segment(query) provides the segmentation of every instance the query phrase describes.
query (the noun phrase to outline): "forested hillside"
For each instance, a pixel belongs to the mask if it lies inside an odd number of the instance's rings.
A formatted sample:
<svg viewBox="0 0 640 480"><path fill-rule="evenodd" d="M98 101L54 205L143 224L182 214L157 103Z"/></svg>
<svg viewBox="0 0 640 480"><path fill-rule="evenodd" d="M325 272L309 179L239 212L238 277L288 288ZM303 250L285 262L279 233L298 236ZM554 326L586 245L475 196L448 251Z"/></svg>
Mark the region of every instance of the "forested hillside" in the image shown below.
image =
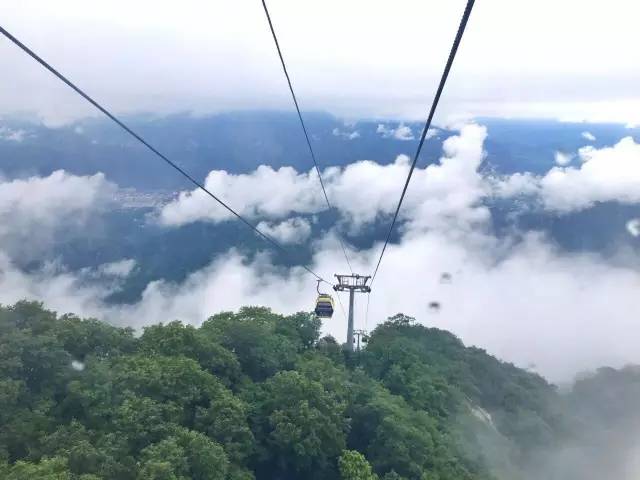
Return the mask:
<svg viewBox="0 0 640 480"><path fill-rule="evenodd" d="M0 310L0 477L7 479L219 480L316 479L454 480L498 478L527 468L540 452L552 450L568 433L560 395L541 377L499 361L478 348L467 348L451 333L418 325L409 317L397 315L375 329L365 350L349 358L332 337L320 337L320 320L304 312L285 317L259 307L245 307L237 313L219 313L196 328L177 322L147 327L141 335L97 321L68 315L58 316L36 303L22 302Z"/></svg>

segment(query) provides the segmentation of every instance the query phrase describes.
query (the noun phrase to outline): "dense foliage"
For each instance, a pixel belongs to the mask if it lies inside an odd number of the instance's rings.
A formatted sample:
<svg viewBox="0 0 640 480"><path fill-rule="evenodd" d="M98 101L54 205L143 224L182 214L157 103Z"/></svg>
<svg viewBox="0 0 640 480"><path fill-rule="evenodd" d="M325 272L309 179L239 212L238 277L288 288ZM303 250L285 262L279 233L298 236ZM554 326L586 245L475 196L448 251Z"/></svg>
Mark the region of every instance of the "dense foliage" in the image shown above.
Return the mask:
<svg viewBox="0 0 640 480"><path fill-rule="evenodd" d="M58 316L36 303L22 302L0 310L0 476L7 479L158 480L342 479L347 480L456 480L493 478L495 472L526 461L524 452L552 445L560 427L557 392L540 377L499 361L476 348L467 348L451 333L414 324L411 318L399 314L376 328L365 350L348 357L332 337L320 337L320 320L304 312L286 317L257 306L216 315L197 328L177 322L149 326L137 337L133 331L70 315ZM488 439L500 439L500 461L487 449Z"/></svg>

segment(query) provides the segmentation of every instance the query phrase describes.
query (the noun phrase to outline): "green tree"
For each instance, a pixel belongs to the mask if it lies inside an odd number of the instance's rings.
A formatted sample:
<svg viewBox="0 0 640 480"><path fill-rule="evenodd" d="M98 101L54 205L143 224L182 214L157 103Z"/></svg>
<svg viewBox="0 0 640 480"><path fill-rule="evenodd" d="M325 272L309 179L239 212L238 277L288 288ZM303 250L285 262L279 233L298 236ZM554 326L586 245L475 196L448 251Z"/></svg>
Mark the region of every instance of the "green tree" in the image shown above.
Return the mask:
<svg viewBox="0 0 640 480"><path fill-rule="evenodd" d="M414 409L402 398L391 394L383 387L362 373L354 377L354 399L346 413L352 420L352 427L349 439L349 447L364 453L378 475L383 475L392 471L408 479L419 479L430 471L440 475L451 467L438 464L438 457L447 454L444 464L452 460L460 479L471 478L464 466L456 463L451 446L448 442L446 435L439 431L437 419L429 416L426 412Z"/></svg>
<svg viewBox="0 0 640 480"><path fill-rule="evenodd" d="M141 453L138 478L142 480L174 479L179 480L225 480L229 467L227 458L222 447L209 439L201 433L187 430L179 430L176 434L145 448Z"/></svg>
<svg viewBox="0 0 640 480"><path fill-rule="evenodd" d="M329 358L336 363L342 363L344 359L344 355L343 350L341 346L332 335L326 335L319 339L316 345L317 350L321 353Z"/></svg>
<svg viewBox="0 0 640 480"><path fill-rule="evenodd" d="M189 465L189 472L191 480L225 480L229 467L228 459L222 446L200 433L192 431L183 431L180 435L180 442L184 447L187 457Z"/></svg>
<svg viewBox="0 0 640 480"><path fill-rule="evenodd" d="M186 452L184 448L176 437L169 437L159 442L151 445L142 450L140 457L138 479L141 480L187 480L189 471L189 466Z"/></svg>
<svg viewBox="0 0 640 480"><path fill-rule="evenodd" d="M160 402L151 398L128 394L122 403L113 409L113 428L127 440L131 452L138 452L149 444L157 442L166 437L181 424L183 411L178 402L168 401Z"/></svg>
<svg viewBox="0 0 640 480"><path fill-rule="evenodd" d="M322 324L320 319L314 315L304 312L299 312L293 315L280 318L276 321L276 325L275 332L293 340L298 346L299 351L310 348L318 341L320 329Z"/></svg>
<svg viewBox="0 0 640 480"><path fill-rule="evenodd" d="M57 457L44 459L37 463L31 463L23 461L18 461L12 466L6 466L0 469L0 473L3 474L2 478L6 480L72 480L72 473L67 469L66 459Z"/></svg>
<svg viewBox="0 0 640 480"><path fill-rule="evenodd" d="M222 395L212 401L208 407L199 407L196 412L195 428L205 433L223 446L230 460L240 466L253 453L255 440L248 424L246 405L239 399L231 395Z"/></svg>
<svg viewBox="0 0 640 480"><path fill-rule="evenodd" d="M339 401L318 382L313 381L294 371L278 373L254 390L252 401L253 412L252 421L256 438L261 443L261 463L259 470L266 472L273 476L295 476L305 478L329 478L335 474L336 458L345 447L348 422L344 415L345 405Z"/></svg>
<svg viewBox="0 0 640 480"><path fill-rule="evenodd" d="M133 353L137 347L137 342L133 335L134 331L130 328L118 328L95 319L81 319L73 315L67 314L56 321L53 331L65 350L78 360L82 360L89 355L102 358L127 353Z"/></svg>
<svg viewBox="0 0 640 480"><path fill-rule="evenodd" d="M359 452L352 450L345 450L339 458L338 463L340 474L342 480L377 480L378 478L372 470L371 466L364 456Z"/></svg>
<svg viewBox="0 0 640 480"><path fill-rule="evenodd" d="M197 407L207 407L213 399L230 393L222 383L209 373L203 370L195 360L181 356L168 357L164 356L156 356L137 355L123 357L114 364L114 386L119 393L129 391L139 396L146 397L161 403L170 402L182 408L182 415L181 422L190 427L193 421Z"/></svg>
<svg viewBox="0 0 640 480"><path fill-rule="evenodd" d="M243 372L255 381L261 381L281 370L291 369L294 365L299 347L299 338L297 334L289 336L284 333L290 329L277 330L278 324L284 321L284 317L272 313L270 309L254 307L245 307L236 315L228 313L219 314L212 317L202 324L201 329L205 335L221 344L229 350L234 352L241 365Z"/></svg>
<svg viewBox="0 0 640 480"><path fill-rule="evenodd" d="M197 361L203 369L221 379L226 386L233 386L241 379L241 367L235 355L201 331L189 325L184 325L178 320L165 325L161 324L145 327L144 332L140 339L142 352L167 356L183 355Z"/></svg>

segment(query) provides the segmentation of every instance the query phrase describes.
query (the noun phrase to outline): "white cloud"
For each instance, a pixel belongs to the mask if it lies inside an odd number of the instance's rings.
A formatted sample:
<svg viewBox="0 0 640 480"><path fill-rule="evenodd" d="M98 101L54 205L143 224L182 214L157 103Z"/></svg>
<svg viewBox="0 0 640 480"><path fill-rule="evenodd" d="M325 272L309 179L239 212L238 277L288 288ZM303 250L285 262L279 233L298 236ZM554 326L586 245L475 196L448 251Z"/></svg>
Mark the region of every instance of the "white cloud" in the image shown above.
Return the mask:
<svg viewBox="0 0 640 480"><path fill-rule="evenodd" d="M411 128L405 125L401 124L395 130L393 134L393 137L398 140L413 140L414 138Z"/></svg>
<svg viewBox="0 0 640 480"><path fill-rule="evenodd" d="M556 164L560 166L565 166L569 164L573 158L573 155L559 151L554 152L554 159Z"/></svg>
<svg viewBox="0 0 640 480"><path fill-rule="evenodd" d="M303 218L295 217L282 222L261 222L256 226L259 230L283 244L298 244L303 242L308 239L311 233L311 226L309 222Z"/></svg>
<svg viewBox="0 0 640 480"><path fill-rule="evenodd" d="M448 137L443 144L444 156L440 158L439 163L429 165L423 170L414 171L415 185L411 185L407 195L407 209L404 214L411 224L412 228L419 226L423 228L439 228L455 226L465 228L488 219L489 211L479 203L489 193L483 177L477 172L485 155L483 147L487 134L486 127L474 124L470 124L461 128L459 135Z"/></svg>
<svg viewBox="0 0 640 480"><path fill-rule="evenodd" d="M492 180L492 186L496 195L503 197L511 197L519 195L537 195L545 208L552 211L567 212L589 208L599 202L615 201L628 204L640 203L640 144L635 143L632 137L625 137L613 146L599 149L589 145L578 150L578 154L581 164L576 166L556 166L542 176L517 173L513 175Z"/></svg>
<svg viewBox="0 0 640 480"><path fill-rule="evenodd" d="M410 127L400 123L397 128L388 127L384 124L378 124L376 131L378 133L384 138L393 138L397 140L413 140L414 138L413 133Z"/></svg>
<svg viewBox="0 0 640 480"><path fill-rule="evenodd" d="M273 219L285 218L292 213L314 213L323 210L325 206L321 193L317 176L313 170L305 174L298 174L292 167L283 167L277 170L262 164L253 173L236 175L223 171L211 171L205 181L205 186L242 215L250 218L263 217ZM204 220L219 222L233 218L232 214L200 190L180 193L179 197L162 208L160 215L160 222L168 226L177 226L196 221Z"/></svg>
<svg viewBox="0 0 640 480"><path fill-rule="evenodd" d="M487 133L485 127L468 123L461 128L459 135L450 136L443 144L444 155L439 161L424 168L416 168L401 213L401 218L420 222L425 228L434 226L439 222L471 222L483 219L487 214L486 209L476 205L485 194L487 188L477 170L484 156L483 143ZM249 174L235 175L222 171L212 171L204 182L208 188L242 214L251 218L283 219L292 214L309 214L325 210L324 200L319 192L319 183L315 172L298 173L289 166L276 170L262 165L256 171ZM370 161L361 161L350 164L343 169L335 167L329 168L322 174L329 198L340 213L345 224L355 229L394 212L410 166L410 158L400 154L392 164L383 165ZM234 218L201 191L181 192L178 198L161 209L160 220L165 226L176 226L203 220L217 222Z"/></svg>
<svg viewBox="0 0 640 480"><path fill-rule="evenodd" d="M617 201L624 203L636 203L640 201L640 144L636 144L631 137L626 137L613 146L600 149L592 147L585 147L579 150L579 154L582 164L578 167L556 167L549 171L541 180L543 199L547 208L562 211L568 211L587 208L598 202Z"/></svg>
<svg viewBox="0 0 640 480"><path fill-rule="evenodd" d="M376 133L382 134L381 135L385 138L390 136L391 135L392 135L393 130L387 127L383 124L378 124L376 131Z"/></svg>
<svg viewBox="0 0 640 480"><path fill-rule="evenodd" d="M626 224L627 232L634 237L639 237L640 235L640 219L636 218L637 219L632 219L627 222Z"/></svg>
<svg viewBox="0 0 640 480"><path fill-rule="evenodd" d="M87 282L86 277L82 272L76 273L70 272L56 263L49 263L39 270L27 272L21 270L11 258L4 252L0 251L0 303L9 304L23 299L43 301L49 308L62 312L71 312L88 315L110 320L115 320L102 300L113 292L110 285L101 283Z"/></svg>
<svg viewBox="0 0 640 480"><path fill-rule="evenodd" d="M440 132L439 128L434 127L430 127L425 137L425 140L436 137ZM464 124L457 128L450 128L453 130L458 130L464 126ZM470 121L465 123L470 123L474 120L468 120Z"/></svg>
<svg viewBox="0 0 640 480"><path fill-rule="evenodd" d="M587 131L583 131L585 132L582 132L581 136L585 139L592 142L596 140L596 137L591 133Z"/></svg>
<svg viewBox="0 0 640 480"><path fill-rule="evenodd" d="M634 308L640 275L632 268L615 268L594 256L561 254L541 238L531 237L511 249L487 236L481 236L471 241L451 242L449 237L427 234L391 247L385 258L381 276L387 280L378 283L371 298L373 311L386 314L394 309L415 313L421 321L456 332L466 341L483 347L502 358L511 360L522 366L535 363L541 372L556 379L569 377L575 372L604 364L622 365L626 362L640 360L640 355L633 352L633 340L622 339L631 332L640 333L624 310ZM398 279L422 278L420 287L414 287L410 293L398 288ZM437 317L427 316L428 301L438 300L443 307ZM438 279L441 271L456 271L451 285L440 285ZM575 332L580 332L578 341Z"/></svg>
<svg viewBox="0 0 640 480"><path fill-rule="evenodd" d="M383 138L392 138L398 140L413 140L417 137L415 137L411 128L403 123L400 123L396 128L390 127L381 123L377 125L376 133L380 134ZM451 130L458 130L465 125L472 121L469 117L465 115L465 121L458 121L456 117L451 117ZM428 131L425 139L429 139L437 136L440 131L435 127L431 127Z"/></svg>
<svg viewBox="0 0 640 480"><path fill-rule="evenodd" d="M410 219L415 229L418 223L424 228L432 228L443 222L449 224L455 222L468 223L484 217L487 212L477 204L486 191L477 169L483 158L483 143L487 133L484 127L472 124L462 127L459 134L448 138L443 145L444 155L439 161L424 168L416 167L400 214L402 219ZM410 159L404 155L399 155L393 164L383 165L368 161L357 162L349 165L343 170L329 169L326 176L330 197L347 223L356 229L379 218L393 214L400 196L401 190L410 168Z"/></svg>
<svg viewBox="0 0 640 480"><path fill-rule="evenodd" d="M361 137L360 133L356 130L350 132L344 131L345 132L342 131L338 128L334 128L331 133L335 136L340 137L347 140L353 140Z"/></svg>
<svg viewBox="0 0 640 480"><path fill-rule="evenodd" d="M29 255L48 247L58 235L66 236L96 219L97 214L104 210L112 198L116 188L113 184L109 183L101 173L90 176L76 176L59 169L46 177L37 177L0 181L0 247L17 254Z"/></svg>
<svg viewBox="0 0 640 480"><path fill-rule="evenodd" d="M509 198L521 196L530 196L539 194L540 190L539 177L529 172L522 173L518 172L513 174L505 176L489 178L488 180L492 183L493 194L499 198Z"/></svg>
<svg viewBox="0 0 640 480"><path fill-rule="evenodd" d="M136 265L136 261L133 259L124 259L112 262L100 265L98 269L99 273L103 275L115 277L127 277L132 272Z"/></svg>
<svg viewBox="0 0 640 480"><path fill-rule="evenodd" d="M22 129L12 129L8 127L0 127L0 140L16 142L19 143L23 141L27 135L26 131Z"/></svg>

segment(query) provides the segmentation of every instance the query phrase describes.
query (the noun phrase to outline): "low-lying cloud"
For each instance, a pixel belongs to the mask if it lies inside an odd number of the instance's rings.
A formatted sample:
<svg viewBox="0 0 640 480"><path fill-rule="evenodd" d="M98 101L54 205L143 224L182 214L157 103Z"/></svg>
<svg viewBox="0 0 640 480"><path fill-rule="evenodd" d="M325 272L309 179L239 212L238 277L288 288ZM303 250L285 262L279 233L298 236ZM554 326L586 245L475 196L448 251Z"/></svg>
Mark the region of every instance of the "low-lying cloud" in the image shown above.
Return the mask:
<svg viewBox="0 0 640 480"><path fill-rule="evenodd" d="M135 259L123 259L118 261L103 264L98 268L98 272L102 275L114 277L125 277L129 276L135 267L136 263Z"/></svg>
<svg viewBox="0 0 640 480"><path fill-rule="evenodd" d="M363 298L356 299L356 327L369 329L400 310L425 324L450 330L466 341L521 366L530 366L554 380L566 380L577 372L606 364L616 366L640 361L636 338L640 330L632 312L636 311L640 274L633 267L637 260L632 252L621 252L615 263L596 254L560 252L542 233L523 232L516 238L497 238L491 231L487 199L499 194L507 196L523 193L557 202L548 205L587 205L604 197L633 202L624 189L609 188L607 197L601 194L603 186L595 183L591 169L599 170L601 162L617 170L617 174L605 176L602 183L632 176L637 145L626 138L611 148L580 150L580 167L555 168L544 178L522 173L501 180L480 174L487 129L471 123L444 142L442 158L436 163L416 170L403 209L400 241L389 245L371 295L368 321ZM86 282L87 272L72 272L57 264L50 264L26 274L6 251L0 257L0 302L9 303L25 298L43 300L49 308L93 316L136 327L178 318L196 325L217 311L237 309L241 305L260 304L285 313L312 309L316 283L302 267L275 267L269 252L258 253L251 261L233 248L177 283L160 280L149 283L138 301L128 305L111 305L104 300L117 288L118 281ZM347 268L336 236L338 229L359 227L393 213L401 184L408 170L409 159L401 156L388 166L365 161L326 170L327 187L341 217L335 227L319 237L309 237L310 222L290 215L313 214L325 209L313 172L299 173L290 168L274 169L264 166L245 176L212 171L206 184L240 211L263 222L260 227L283 240L305 238L313 251L309 266L327 279ZM210 199L200 198L197 192L185 192L162 209L157 218L169 228L195 221L224 222L228 216ZM347 248L355 272L372 272L382 244L377 242L367 249ZM558 184L591 200L576 202L577 195L549 197L549 175L561 175ZM344 340L345 323L338 308L333 318L324 322L324 331ZM96 268L121 279L136 266L128 261ZM103 178L83 177L85 182L105 183ZM428 308L434 300L442 306L437 313ZM450 274L451 282L440 282L443 272ZM37 216L39 212L25 209L26 216Z"/></svg>
<svg viewBox="0 0 640 480"><path fill-rule="evenodd" d="M283 244L298 244L303 242L308 239L311 234L311 225L308 220L298 217L294 217L281 222L261 222L257 225L257 229Z"/></svg>
<svg viewBox="0 0 640 480"><path fill-rule="evenodd" d="M89 176L76 176L59 169L46 177L33 177L4 181L0 181L0 247L11 252L15 256L30 257L38 254L52 246L57 237L67 238L68 234L75 232L96 219L108 206L116 190L116 186L105 179L104 175L100 173Z"/></svg>
<svg viewBox="0 0 640 480"><path fill-rule="evenodd" d="M565 153L560 151L556 151L554 155L555 163L560 166L565 166L569 164L573 158L573 155Z"/></svg>
<svg viewBox="0 0 640 480"><path fill-rule="evenodd" d="M473 208L486 193L487 186L477 171L484 157L483 143L487 135L486 127L474 124L461 126L459 135L449 137L443 144L444 155L435 163L424 168L416 168L401 214L403 219L433 226L445 217L447 221L468 222L486 218L485 210ZM292 214L313 214L326 209L315 170L300 174L290 167L276 169L262 165L253 173L236 175L223 171L211 171L205 182L205 186L248 218L282 219ZM346 225L356 230L394 212L401 189L410 167L410 158L400 154L392 164L383 165L370 161L355 162L343 168L331 167L322 174L328 194ZM180 193L177 199L163 207L160 213L160 222L167 226L178 226L198 221L220 222L235 218L200 190Z"/></svg>
<svg viewBox="0 0 640 480"><path fill-rule="evenodd" d="M544 175L517 174L503 178L495 187L499 196L533 195L538 197L546 210L564 213L590 208L597 203L614 201L627 204L635 204L640 202L640 144L636 143L632 137L625 137L613 146L598 149L592 146L586 146L579 149L577 153L580 164L575 166L556 166ZM558 161L558 152L555 157L558 164L568 163L566 154L560 154L562 161Z"/></svg>
<svg viewBox="0 0 640 480"><path fill-rule="evenodd" d="M384 138L392 138L398 140L413 140L414 138L412 130L410 127L402 123L400 123L396 128L390 127L384 124L379 124L376 131L378 133Z"/></svg>
<svg viewBox="0 0 640 480"><path fill-rule="evenodd" d="M346 140L352 140L356 139L360 137L360 133L356 130L352 131L343 131L338 128L334 128L332 131L332 134L337 137L339 137Z"/></svg>
<svg viewBox="0 0 640 480"><path fill-rule="evenodd" d="M211 171L205 181L205 187L216 194L242 215L250 218L265 217L271 219L282 219L294 213L315 213L323 209L325 204L320 192L317 176L314 171L304 174L299 174L291 167L284 167L277 169L263 165L250 174L231 174L225 171ZM216 223L234 218L230 212L214 201L201 190L197 189L192 191L180 193L178 198L164 207L160 213L160 223L169 226L178 226L197 221L206 220Z"/></svg>
<svg viewBox="0 0 640 480"><path fill-rule="evenodd" d="M554 168L542 178L541 184L546 205L560 211L567 211L587 208L598 202L617 201L624 203L637 203L640 199L640 144L635 143L632 137L625 137L614 146L597 149L591 146L584 147L579 150L578 155L582 163L579 167Z"/></svg>
<svg viewBox="0 0 640 480"><path fill-rule="evenodd" d="M591 142L595 141L596 139L596 138L593 134L588 131L584 131L581 135L583 138Z"/></svg>
<svg viewBox="0 0 640 480"><path fill-rule="evenodd" d="M627 231L634 237L639 237L640 235L640 218L636 218L629 220L626 224Z"/></svg>
<svg viewBox="0 0 640 480"><path fill-rule="evenodd" d="M0 141L5 141L21 143L26 137L27 133L24 129L12 129L8 127L4 126L0 126Z"/></svg>

